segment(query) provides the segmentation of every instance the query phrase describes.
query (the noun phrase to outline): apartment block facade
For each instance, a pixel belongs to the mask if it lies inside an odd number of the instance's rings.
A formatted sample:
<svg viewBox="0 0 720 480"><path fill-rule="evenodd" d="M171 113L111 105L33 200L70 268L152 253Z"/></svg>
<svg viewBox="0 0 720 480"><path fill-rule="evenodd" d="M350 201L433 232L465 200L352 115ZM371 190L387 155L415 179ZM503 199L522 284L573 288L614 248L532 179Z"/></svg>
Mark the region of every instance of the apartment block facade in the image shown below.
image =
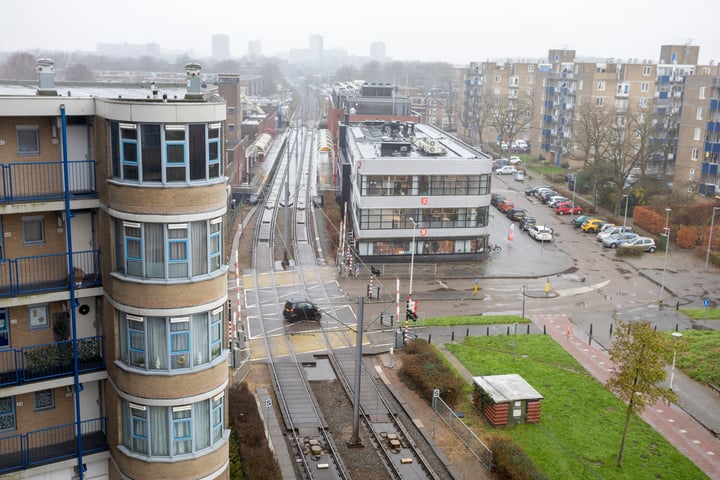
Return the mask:
<svg viewBox="0 0 720 480"><path fill-rule="evenodd" d="M35 92L20 90L0 96L0 162L3 185L1 202L0 331L0 473L18 478L177 479L228 478L228 424L227 420L228 354L227 267L223 250L228 197L223 133L227 104L218 97L209 97L200 92L200 65L186 64L188 88L184 95L160 97L148 92L99 95L59 95L54 83L52 61L40 59L37 66L39 86Z"/></svg>

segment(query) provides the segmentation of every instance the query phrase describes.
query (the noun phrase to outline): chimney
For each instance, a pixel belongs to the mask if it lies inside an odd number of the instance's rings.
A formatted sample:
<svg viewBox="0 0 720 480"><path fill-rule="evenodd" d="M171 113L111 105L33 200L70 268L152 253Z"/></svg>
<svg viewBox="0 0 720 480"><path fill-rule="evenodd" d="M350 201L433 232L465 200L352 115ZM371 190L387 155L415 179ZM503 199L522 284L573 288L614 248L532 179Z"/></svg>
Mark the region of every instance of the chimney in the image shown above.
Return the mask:
<svg viewBox="0 0 720 480"><path fill-rule="evenodd" d="M201 65L197 63L187 63L185 67L187 82L187 92L185 95L185 99L196 100L202 100L203 96L201 88Z"/></svg>
<svg viewBox="0 0 720 480"><path fill-rule="evenodd" d="M54 76L54 60L47 58L40 58L36 60L36 70L38 74L38 80L39 84L37 92L37 95L57 96L57 91L55 87Z"/></svg>

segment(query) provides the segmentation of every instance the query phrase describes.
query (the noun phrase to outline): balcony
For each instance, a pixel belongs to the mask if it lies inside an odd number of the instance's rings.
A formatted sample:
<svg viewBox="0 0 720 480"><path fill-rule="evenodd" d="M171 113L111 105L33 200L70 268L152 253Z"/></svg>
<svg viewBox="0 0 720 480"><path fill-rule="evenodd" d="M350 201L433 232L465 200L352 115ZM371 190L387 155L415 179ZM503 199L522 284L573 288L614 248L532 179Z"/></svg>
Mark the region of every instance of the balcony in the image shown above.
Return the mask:
<svg viewBox="0 0 720 480"><path fill-rule="evenodd" d="M34 467L76 457L77 453L77 426L74 422L61 425L6 437L0 439L0 474ZM80 423L83 456L98 452L108 450L106 428L107 418L101 417L82 421Z"/></svg>
<svg viewBox="0 0 720 480"><path fill-rule="evenodd" d="M26 346L21 348L0 351L0 387L44 380L72 375L74 367L73 346L72 339L48 344ZM105 369L102 336L80 338L77 342L78 372L83 373Z"/></svg>
<svg viewBox="0 0 720 480"><path fill-rule="evenodd" d="M0 203L58 200L64 199L65 193L65 179L63 162L35 162L13 163L0 165L0 174L2 181L2 189L0 193ZM97 198L96 175L96 162L92 160L68 161L68 183L71 199L88 198Z"/></svg>
<svg viewBox="0 0 720 480"><path fill-rule="evenodd" d="M39 256L20 257L12 259L0 259L0 298L65 290L69 290L70 286L69 266L69 252ZM73 252L73 256L75 288L84 288L101 286L100 263L100 253L97 249L80 252Z"/></svg>

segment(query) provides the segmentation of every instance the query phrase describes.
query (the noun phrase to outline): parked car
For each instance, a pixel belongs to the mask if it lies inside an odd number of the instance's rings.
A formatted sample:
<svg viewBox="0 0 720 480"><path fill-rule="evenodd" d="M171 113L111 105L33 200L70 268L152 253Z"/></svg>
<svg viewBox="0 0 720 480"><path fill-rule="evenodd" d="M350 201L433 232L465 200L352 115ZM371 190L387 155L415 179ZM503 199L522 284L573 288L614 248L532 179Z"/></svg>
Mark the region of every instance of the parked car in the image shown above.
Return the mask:
<svg viewBox="0 0 720 480"><path fill-rule="evenodd" d="M529 146L527 142L524 140L518 139L513 141L511 145L511 149L514 151L525 152L529 150Z"/></svg>
<svg viewBox="0 0 720 480"><path fill-rule="evenodd" d="M549 198L546 203L549 207L554 208L560 203L568 202L571 200L570 199L562 195L554 195Z"/></svg>
<svg viewBox="0 0 720 480"><path fill-rule="evenodd" d="M536 240L541 241L553 241L553 230L544 226L534 225L528 229L528 234Z"/></svg>
<svg viewBox="0 0 720 480"><path fill-rule="evenodd" d="M518 170L514 175L513 177L515 181L518 181L523 182L525 177L525 172L522 170Z"/></svg>
<svg viewBox="0 0 720 480"><path fill-rule="evenodd" d="M635 233L629 232L620 233L614 234L604 238L601 242L604 247L609 248L616 248L623 242L630 241L635 239L639 237L639 235Z"/></svg>
<svg viewBox="0 0 720 480"><path fill-rule="evenodd" d="M596 239L601 242L605 238L611 235L619 233L628 232L632 232L632 227L628 226L622 227L624 226L615 226L611 224L607 224L597 233Z"/></svg>
<svg viewBox="0 0 720 480"><path fill-rule="evenodd" d="M509 159L509 164L517 166L521 164L522 163L521 159L517 156L510 156Z"/></svg>
<svg viewBox="0 0 720 480"><path fill-rule="evenodd" d="M515 174L517 170L514 166L510 165L506 165L495 169L495 174L498 175L510 175Z"/></svg>
<svg viewBox="0 0 720 480"><path fill-rule="evenodd" d="M543 195L548 192L552 192L552 196L558 194L550 187L543 187L538 189L537 189L534 195L537 199L541 200Z"/></svg>
<svg viewBox="0 0 720 480"><path fill-rule="evenodd" d="M500 158L492 161L492 167L493 171L499 168L504 166L509 165L509 160L506 158Z"/></svg>
<svg viewBox="0 0 720 480"><path fill-rule="evenodd" d="M653 253L656 251L656 245L654 239L647 237L638 237L632 240L623 242L618 246L621 248L642 249L641 250Z"/></svg>
<svg viewBox="0 0 720 480"><path fill-rule="evenodd" d="M537 191L538 190L544 188L550 188L550 187L543 185L541 186L534 186L529 188L525 190L525 195L528 196L534 196Z"/></svg>
<svg viewBox="0 0 720 480"><path fill-rule="evenodd" d="M285 302L285 305L283 311L283 317L289 321L316 320L321 320L321 313L317 306L306 299L290 299Z"/></svg>
<svg viewBox="0 0 720 480"><path fill-rule="evenodd" d="M515 207L514 203L511 201L507 199L504 200L498 204L498 209L502 212L506 212L511 209Z"/></svg>
<svg viewBox="0 0 720 480"><path fill-rule="evenodd" d="M559 193L553 190L545 190L544 192L543 190L539 196L539 198L541 202L546 204L553 196L557 196L560 194Z"/></svg>
<svg viewBox="0 0 720 480"><path fill-rule="evenodd" d="M499 203L506 199L507 198L503 195L495 193L491 193L491 205L497 207Z"/></svg>
<svg viewBox="0 0 720 480"><path fill-rule="evenodd" d="M558 204L555 208L555 213L559 215L563 215L570 214L574 215L583 213L582 207L580 205L567 202L563 202Z"/></svg>
<svg viewBox="0 0 720 480"><path fill-rule="evenodd" d="M511 208L506 212L506 216L511 220L515 221L519 221L527 215L527 210L526 210L522 208Z"/></svg>
<svg viewBox="0 0 720 480"><path fill-rule="evenodd" d="M524 218L520 220L519 225L520 230L525 231L529 230L530 227L535 226L537 222L535 218L530 216L525 216Z"/></svg>
<svg viewBox="0 0 720 480"><path fill-rule="evenodd" d="M598 218L593 217L585 221L581 226L582 231L586 233L596 233L599 231L603 224L607 223L605 220Z"/></svg>
<svg viewBox="0 0 720 480"><path fill-rule="evenodd" d="M576 228L580 228L583 223L589 219L593 217L592 216L584 214L574 218L571 220L571 224Z"/></svg>

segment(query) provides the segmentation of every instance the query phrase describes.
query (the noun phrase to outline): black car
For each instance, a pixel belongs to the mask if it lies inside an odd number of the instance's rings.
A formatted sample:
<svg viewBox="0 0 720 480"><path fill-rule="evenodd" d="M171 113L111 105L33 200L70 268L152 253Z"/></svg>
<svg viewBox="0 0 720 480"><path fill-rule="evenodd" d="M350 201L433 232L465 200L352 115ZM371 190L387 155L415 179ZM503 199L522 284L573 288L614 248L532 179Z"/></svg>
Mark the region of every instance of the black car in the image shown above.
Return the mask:
<svg viewBox="0 0 720 480"><path fill-rule="evenodd" d="M519 227L522 231L526 231L537 223L535 218L530 216L526 216L520 220Z"/></svg>
<svg viewBox="0 0 720 480"><path fill-rule="evenodd" d="M491 205L497 207L499 203L500 203L507 198L503 195L502 195L495 193L491 194Z"/></svg>
<svg viewBox="0 0 720 480"><path fill-rule="evenodd" d="M549 188L551 187L544 185L540 185L542 186L534 186L529 188L525 190L525 195L528 196L535 196L538 190L544 188Z"/></svg>
<svg viewBox="0 0 720 480"><path fill-rule="evenodd" d="M527 215L527 211L525 209L521 208L511 208L506 212L506 216L511 220L515 221L519 221Z"/></svg>
<svg viewBox="0 0 720 480"><path fill-rule="evenodd" d="M291 299L286 301L283 311L283 317L290 322L306 320L320 320L321 316L320 310L311 302L305 299Z"/></svg>

